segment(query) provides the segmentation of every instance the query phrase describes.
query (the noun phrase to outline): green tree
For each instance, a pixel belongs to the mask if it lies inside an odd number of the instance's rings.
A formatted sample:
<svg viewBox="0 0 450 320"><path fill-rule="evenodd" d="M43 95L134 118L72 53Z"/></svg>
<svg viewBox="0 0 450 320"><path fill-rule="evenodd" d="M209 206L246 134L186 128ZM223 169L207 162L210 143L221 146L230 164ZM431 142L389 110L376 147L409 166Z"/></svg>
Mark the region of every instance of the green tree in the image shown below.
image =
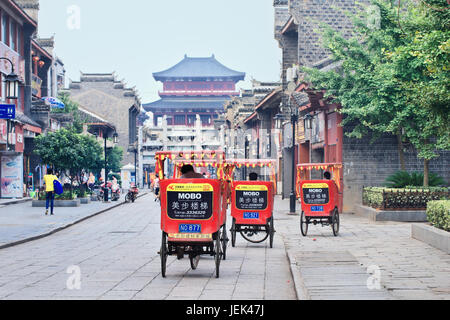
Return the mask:
<svg viewBox="0 0 450 320"><path fill-rule="evenodd" d="M107 150L107 155L108 169L113 172L118 174L121 170L121 163L123 159L123 149L120 147L116 147Z"/></svg>
<svg viewBox="0 0 450 320"><path fill-rule="evenodd" d="M101 162L102 149L99 143L91 137L79 134L72 129L62 129L56 132L37 137L35 141L35 148L34 152L42 159L43 163L51 166L56 170L60 172L68 172L73 183L76 179L79 183L82 170L96 170Z"/></svg>
<svg viewBox="0 0 450 320"><path fill-rule="evenodd" d="M326 91L327 97L341 104L341 112L345 115L343 123L348 129L347 136L359 138L371 134L375 138L384 133L390 133L398 136L400 158L402 163L403 155L403 141L408 139L418 151L418 156L424 160L424 185L428 186L428 162L439 155L436 150L449 148L449 140L448 111L443 110L449 106L448 75L444 62L448 60L448 32L441 31L439 37L432 37L433 43L421 44L430 55L430 48L436 45L440 48L432 55L439 58L432 64L431 70L440 69L434 80L429 76L430 68L425 58L417 59L410 46L418 46L419 39L415 35L417 30L427 30L432 33L439 24L427 16L430 7L422 5L417 8L409 7L400 19L399 10L390 2L376 0L372 2L380 10L380 28L371 28L366 23L367 19L353 17L355 28L353 36L348 40L339 32L323 24L322 33L325 47L329 49L333 58L343 62L339 71L321 72L311 68L304 69L315 88ZM423 99L427 99L427 106L423 105ZM444 4L444 0L432 0Z"/></svg>
<svg viewBox="0 0 450 320"><path fill-rule="evenodd" d="M422 0L419 6L410 5L406 18L401 20L404 40L404 44L385 53L395 69L396 79L399 83L404 93L407 102L403 114L414 113L417 119L424 119L418 122L408 121L405 126L407 136L419 152L419 157L424 159L424 185L428 186L430 176L429 171L429 161L439 156L435 150L450 149L450 12L448 3L444 0Z"/></svg>
<svg viewBox="0 0 450 320"><path fill-rule="evenodd" d="M82 133L83 129L83 122L78 112L79 104L76 102L70 99L70 95L67 93L60 93L58 97L65 105L65 109L55 109L51 112L58 113L62 113L71 114L73 118L73 122L71 126L77 133Z"/></svg>

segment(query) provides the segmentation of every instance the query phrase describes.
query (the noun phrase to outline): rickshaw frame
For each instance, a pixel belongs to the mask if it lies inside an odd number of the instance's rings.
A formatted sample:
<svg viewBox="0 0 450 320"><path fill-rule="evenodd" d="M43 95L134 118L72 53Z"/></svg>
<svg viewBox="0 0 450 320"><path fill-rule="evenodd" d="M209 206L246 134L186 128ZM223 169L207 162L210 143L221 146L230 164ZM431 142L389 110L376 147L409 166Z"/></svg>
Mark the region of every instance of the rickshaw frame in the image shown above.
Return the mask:
<svg viewBox="0 0 450 320"><path fill-rule="evenodd" d="M223 151L194 151L178 152L157 152L155 157L157 162L155 171L159 175L161 182L161 218L162 242L160 251L161 261L162 276L166 278L166 269L167 257L173 255L177 255L178 259L182 259L185 255L189 256L192 270L196 269L201 255L209 255L215 257L216 271L216 277L219 278L220 261L226 259L226 250L228 241L228 237L226 233L226 216L228 192L225 193L227 186L227 182L224 178L224 173L225 155ZM170 184L183 183L188 184L209 184L213 189L213 199L212 216L209 220L187 219L183 220L184 224L193 224L202 226L200 235L203 236L203 225L209 226L209 221L217 221L217 227L208 228L206 229L214 231L199 239L177 239L169 236L172 235L166 230L165 220L169 218L167 211L167 204L168 206L166 184ZM174 173L175 178L178 170L177 161L182 165L187 164L194 164L194 161L216 163L218 179L164 179L164 163L166 159L173 160L175 164ZM214 210L218 201L221 205L217 214ZM214 193L220 192L219 196ZM165 207L166 212L163 212Z"/></svg>
<svg viewBox="0 0 450 320"><path fill-rule="evenodd" d="M331 226L334 236L338 236L340 227L340 215L342 212L342 179L343 165L340 163L319 163L317 164L301 164L297 166L297 182L296 187L297 195L302 207L302 211L300 221L300 227L302 235L306 237L308 233L309 225L312 224L314 225ZM305 185L319 186L321 185L328 189L329 202L325 204L309 204L305 203L303 191ZM320 171L323 170L329 171L332 175L333 180L312 180L310 174L312 170ZM323 212L313 211L313 208L317 210L317 207L323 207Z"/></svg>
<svg viewBox="0 0 450 320"><path fill-rule="evenodd" d="M276 168L277 160L269 159L232 159L226 161L232 169L229 173L229 175L232 179L235 168L241 168L244 166L248 168L254 168L258 167L262 168L266 167L271 168L271 182L251 181L232 181L231 186L231 214L233 218L232 225L230 231L232 235L232 246L235 247L237 235L238 231L244 239L253 243L261 243L265 241L269 238L270 247L273 248L274 235L275 233L273 212L274 200L277 185L276 176ZM263 210L246 210L238 209L236 202L236 188L244 185L263 186L267 188L267 207ZM243 217L244 212L253 212L264 217L256 219L253 221L249 220L245 221ZM265 232L267 234L264 238L256 240L251 238L253 235L257 235L261 232Z"/></svg>

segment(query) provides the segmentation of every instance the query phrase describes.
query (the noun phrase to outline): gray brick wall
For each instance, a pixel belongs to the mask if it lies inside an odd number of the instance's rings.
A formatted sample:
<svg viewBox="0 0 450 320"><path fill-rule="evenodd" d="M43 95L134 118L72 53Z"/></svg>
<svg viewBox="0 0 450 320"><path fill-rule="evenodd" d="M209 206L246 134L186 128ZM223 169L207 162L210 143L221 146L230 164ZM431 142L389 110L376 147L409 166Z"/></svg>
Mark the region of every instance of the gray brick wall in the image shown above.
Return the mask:
<svg viewBox="0 0 450 320"><path fill-rule="evenodd" d="M352 212L354 204L362 203L362 186L382 186L386 178L401 169L397 148L397 142L396 137L390 135L386 135L371 144L369 138L355 139L344 137L343 155L344 169L344 183L345 187L344 198L344 210ZM440 157L434 160L430 164L430 171L443 177L450 184L450 151L442 151ZM423 172L423 159L418 159L415 152L410 151L405 153L406 170L410 172Z"/></svg>
<svg viewBox="0 0 450 320"><path fill-rule="evenodd" d="M322 43L320 35L316 31L320 29L320 23L325 23L337 30L342 31L345 36L349 37L353 28L351 21L344 13L344 11L356 12L359 8L356 0L290 0L290 11L298 25L298 59L300 64L306 66L310 66L319 61L328 57L329 52L322 47ZM369 3L365 0L361 0L358 3Z"/></svg>

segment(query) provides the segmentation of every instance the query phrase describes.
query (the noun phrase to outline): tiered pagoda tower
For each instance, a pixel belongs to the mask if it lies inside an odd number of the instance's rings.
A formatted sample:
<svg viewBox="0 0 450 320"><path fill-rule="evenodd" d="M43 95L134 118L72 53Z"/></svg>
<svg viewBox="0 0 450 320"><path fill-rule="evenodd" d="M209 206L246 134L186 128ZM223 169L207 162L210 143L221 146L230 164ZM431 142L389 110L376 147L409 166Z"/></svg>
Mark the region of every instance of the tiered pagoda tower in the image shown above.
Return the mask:
<svg viewBox="0 0 450 320"><path fill-rule="evenodd" d="M185 55L184 59L173 67L167 70L153 74L154 79L163 83L163 91L158 93L161 99L155 102L143 105L145 111L153 113L153 126L158 127L167 124L162 122L165 117L168 126L181 126L194 127L199 116L203 127L210 127L214 125L214 120L218 118L219 114L224 113L224 104L235 96L239 96L239 92L236 89L236 84L245 79L245 73L235 71L228 68L223 65L216 60L214 55L206 58L195 58Z"/></svg>

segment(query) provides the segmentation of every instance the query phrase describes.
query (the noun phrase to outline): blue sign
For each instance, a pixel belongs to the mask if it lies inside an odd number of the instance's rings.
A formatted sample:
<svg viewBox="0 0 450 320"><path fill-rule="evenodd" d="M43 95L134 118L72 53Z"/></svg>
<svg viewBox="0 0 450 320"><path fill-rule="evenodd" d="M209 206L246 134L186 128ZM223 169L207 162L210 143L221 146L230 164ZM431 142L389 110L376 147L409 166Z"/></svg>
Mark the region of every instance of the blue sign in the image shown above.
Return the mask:
<svg viewBox="0 0 450 320"><path fill-rule="evenodd" d="M182 233L201 233L201 225L196 224L192 225L188 224L180 224L179 227L179 232Z"/></svg>
<svg viewBox="0 0 450 320"><path fill-rule="evenodd" d="M56 98L52 97L45 97L41 99L44 101L45 101L50 104L52 108L63 109L65 108L65 104L60 100Z"/></svg>
<svg viewBox="0 0 450 320"><path fill-rule="evenodd" d="M16 115L16 106L13 104L0 104L0 119L15 119Z"/></svg>
<svg viewBox="0 0 450 320"><path fill-rule="evenodd" d="M259 212L244 212L244 219L255 220L255 219L259 219Z"/></svg>

